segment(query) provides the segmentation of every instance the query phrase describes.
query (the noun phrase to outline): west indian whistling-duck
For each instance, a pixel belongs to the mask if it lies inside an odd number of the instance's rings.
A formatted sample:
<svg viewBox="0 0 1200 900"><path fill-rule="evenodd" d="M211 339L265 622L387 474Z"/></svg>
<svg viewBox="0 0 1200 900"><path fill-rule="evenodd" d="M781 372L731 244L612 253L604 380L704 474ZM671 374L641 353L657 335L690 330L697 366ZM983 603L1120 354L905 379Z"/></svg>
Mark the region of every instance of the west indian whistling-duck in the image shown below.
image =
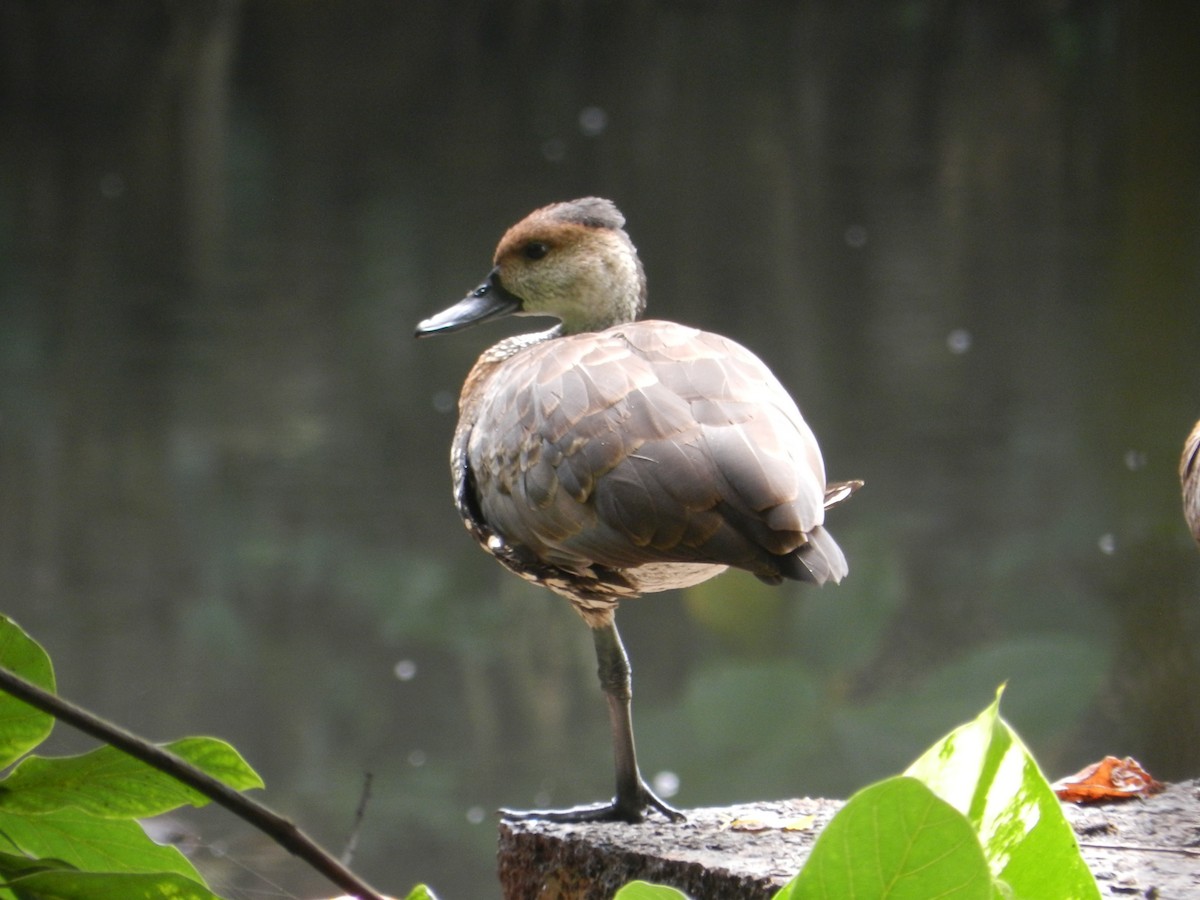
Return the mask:
<svg viewBox="0 0 1200 900"><path fill-rule="evenodd" d="M1200 421L1198 421L1185 442L1181 459L1179 472L1181 481L1184 516L1196 541L1200 546Z"/></svg>
<svg viewBox="0 0 1200 900"><path fill-rule="evenodd" d="M815 583L838 582L847 572L846 557L823 526L825 510L847 499L862 482L827 483L818 443L788 393L757 356L725 337L666 321L640 320L646 304L646 277L622 215L611 201L592 197L539 208L504 233L487 279L459 303L419 324L416 336L447 332L509 314L554 316L561 322L550 330L507 338L484 352L465 379L451 452L454 499L470 534L510 571L566 597L591 628L610 717L616 768L616 795L610 803L564 810L503 813L509 818L642 821L651 808L676 821L683 816L652 793L638 771L630 710L630 667L613 619L619 602L649 592L692 586L735 566L771 584L790 579Z"/></svg>

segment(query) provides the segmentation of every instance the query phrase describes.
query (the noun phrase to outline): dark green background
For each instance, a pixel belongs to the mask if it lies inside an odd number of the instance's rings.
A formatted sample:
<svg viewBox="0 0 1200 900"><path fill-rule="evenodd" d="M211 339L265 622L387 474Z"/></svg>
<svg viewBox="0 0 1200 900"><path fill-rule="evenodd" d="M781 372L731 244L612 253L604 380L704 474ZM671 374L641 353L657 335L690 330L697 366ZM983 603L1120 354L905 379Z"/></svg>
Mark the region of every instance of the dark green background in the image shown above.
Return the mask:
<svg viewBox="0 0 1200 900"><path fill-rule="evenodd" d="M678 774L682 806L804 794L842 795L899 769L948 729L981 710L1006 679L1005 713L1055 778L1105 753L1133 754L1161 778L1200 773L1199 557L1181 521L1176 470L1182 440L1200 412L1200 24L1195 4L915 2L110 2L0 2L0 606L47 646L65 694L157 740L210 732L234 742L267 779L265 799L337 849L350 837L365 771L375 775L355 859L365 876L394 895L425 879L447 899L493 896L494 808L600 799L612 789L608 733L586 630L563 601L517 581L472 545L451 507L446 459L457 389L475 355L528 320L416 343L411 328L482 280L501 231L534 206L589 193L612 197L623 209L647 267L652 314L727 333L759 352L794 393L821 440L830 476L869 482L831 521L852 568L844 585L817 591L729 576L688 592L627 604L619 617L635 667L635 715L645 770ZM308 898L331 889L219 813L184 820L220 888L243 898L271 883Z"/></svg>

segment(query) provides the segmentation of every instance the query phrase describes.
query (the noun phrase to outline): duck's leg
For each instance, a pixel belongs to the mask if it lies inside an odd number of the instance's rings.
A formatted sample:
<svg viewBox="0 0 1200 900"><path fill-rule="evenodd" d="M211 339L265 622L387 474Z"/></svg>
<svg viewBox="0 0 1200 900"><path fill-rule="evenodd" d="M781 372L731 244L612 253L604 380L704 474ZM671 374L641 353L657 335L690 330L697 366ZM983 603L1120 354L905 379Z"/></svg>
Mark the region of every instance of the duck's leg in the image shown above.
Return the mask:
<svg viewBox="0 0 1200 900"><path fill-rule="evenodd" d="M631 671L628 659L614 622L611 617L607 623L592 629L597 656L599 680L607 702L612 733L616 775L616 794L611 802L559 810L521 811L501 810L503 817L511 819L538 819L565 822L609 821L642 822L650 810L656 810L674 822L684 820L684 815L657 797L641 777L636 758L631 715Z"/></svg>
<svg viewBox="0 0 1200 900"><path fill-rule="evenodd" d="M683 814L667 804L653 793L641 777L636 758L631 712L631 666L613 619L608 624L592 630L597 655L599 680L607 702L613 742L616 777L616 794L611 805L613 819L634 822L643 820L650 809L655 809L674 821L684 820Z"/></svg>

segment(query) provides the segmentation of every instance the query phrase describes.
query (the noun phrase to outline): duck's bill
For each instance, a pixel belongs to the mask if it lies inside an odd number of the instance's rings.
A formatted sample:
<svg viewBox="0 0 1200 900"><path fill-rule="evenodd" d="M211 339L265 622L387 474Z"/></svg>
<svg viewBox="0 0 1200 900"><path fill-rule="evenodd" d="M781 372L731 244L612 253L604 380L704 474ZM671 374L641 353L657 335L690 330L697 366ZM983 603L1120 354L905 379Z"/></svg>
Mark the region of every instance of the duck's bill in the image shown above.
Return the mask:
<svg viewBox="0 0 1200 900"><path fill-rule="evenodd" d="M419 323L414 334L418 337L439 333L452 332L488 320L502 317L519 311L521 304L520 299L503 288L492 274L488 279L455 305Z"/></svg>

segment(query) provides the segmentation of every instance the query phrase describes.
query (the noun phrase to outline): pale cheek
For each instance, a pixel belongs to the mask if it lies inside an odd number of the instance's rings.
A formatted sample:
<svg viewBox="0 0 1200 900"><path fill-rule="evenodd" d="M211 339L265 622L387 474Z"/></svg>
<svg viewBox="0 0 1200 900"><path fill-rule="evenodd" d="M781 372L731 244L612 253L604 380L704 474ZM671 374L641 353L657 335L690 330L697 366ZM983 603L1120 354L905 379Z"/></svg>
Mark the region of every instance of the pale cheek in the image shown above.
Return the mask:
<svg viewBox="0 0 1200 900"><path fill-rule="evenodd" d="M572 290L572 280L548 271L537 274L538 278L526 278L517 284L517 293L524 298L523 309L528 312L542 312L557 313L566 306L574 306L576 291Z"/></svg>

